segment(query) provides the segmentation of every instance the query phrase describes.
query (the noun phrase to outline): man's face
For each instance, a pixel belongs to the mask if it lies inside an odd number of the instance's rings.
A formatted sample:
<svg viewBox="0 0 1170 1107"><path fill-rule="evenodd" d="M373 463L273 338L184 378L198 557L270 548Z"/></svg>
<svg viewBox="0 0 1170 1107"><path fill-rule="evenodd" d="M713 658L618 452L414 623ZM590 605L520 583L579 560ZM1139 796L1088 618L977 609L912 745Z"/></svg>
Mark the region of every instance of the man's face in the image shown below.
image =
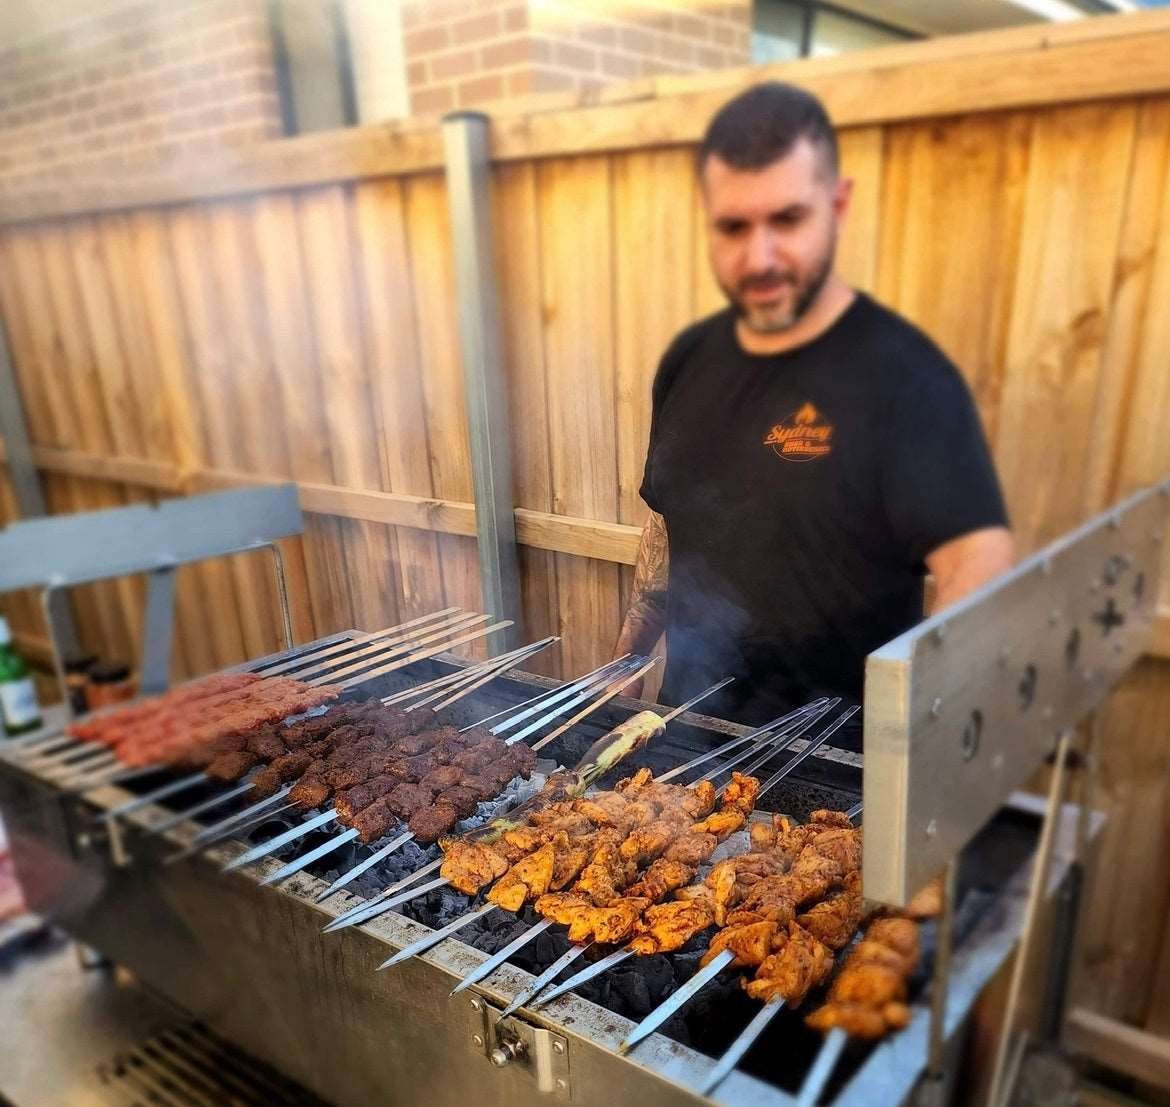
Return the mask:
<svg viewBox="0 0 1170 1107"><path fill-rule="evenodd" d="M833 267L838 225L848 205L849 182L833 179L818 147L802 137L788 154L759 171L735 169L713 154L703 166L702 185L706 208L710 257L715 278L747 327L760 334L777 334L794 326L815 301Z"/></svg>

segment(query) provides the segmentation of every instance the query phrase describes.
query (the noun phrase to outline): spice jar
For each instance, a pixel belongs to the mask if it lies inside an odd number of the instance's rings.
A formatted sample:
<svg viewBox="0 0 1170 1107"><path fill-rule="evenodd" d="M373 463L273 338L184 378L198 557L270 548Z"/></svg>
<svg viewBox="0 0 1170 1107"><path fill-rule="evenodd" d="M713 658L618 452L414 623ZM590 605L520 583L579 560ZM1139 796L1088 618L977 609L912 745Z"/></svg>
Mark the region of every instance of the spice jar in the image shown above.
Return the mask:
<svg viewBox="0 0 1170 1107"><path fill-rule="evenodd" d="M133 698L135 691L134 683L131 679L129 666L122 663L100 663L91 666L88 672L87 705L90 710Z"/></svg>
<svg viewBox="0 0 1170 1107"><path fill-rule="evenodd" d="M84 714L88 708L87 690L89 669L96 663L97 659L94 655L65 658L64 664L65 680L70 708L74 715Z"/></svg>

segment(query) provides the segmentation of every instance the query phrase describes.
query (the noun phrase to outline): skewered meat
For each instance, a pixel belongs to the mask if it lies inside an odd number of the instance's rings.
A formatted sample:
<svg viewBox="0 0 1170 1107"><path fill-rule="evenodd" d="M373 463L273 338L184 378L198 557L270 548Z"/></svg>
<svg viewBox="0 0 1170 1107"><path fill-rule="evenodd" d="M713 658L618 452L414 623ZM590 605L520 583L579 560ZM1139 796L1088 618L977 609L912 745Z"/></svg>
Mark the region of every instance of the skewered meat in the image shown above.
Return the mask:
<svg viewBox="0 0 1170 1107"><path fill-rule="evenodd" d="M781 926L775 922L767 920L737 927L726 927L718 931L712 938L707 951L700 960L700 965L705 965L724 949L730 950L735 956L734 965L758 966L771 954L777 937L781 932Z"/></svg>
<svg viewBox="0 0 1170 1107"><path fill-rule="evenodd" d="M904 1003L907 979L918 963L918 927L911 919L895 917L874 920L864 938L849 955L841 971L831 985L827 1003L805 1020L814 1029L827 1030L838 1026L857 1037L878 1038L889 1030L905 1026L909 1020L909 1010Z"/></svg>
<svg viewBox="0 0 1170 1107"><path fill-rule="evenodd" d="M624 941L631 936L643 912L651 903L647 898L618 898L607 906L590 908L578 912L570 925L568 937L571 942L581 943L591 940L605 945Z"/></svg>
<svg viewBox="0 0 1170 1107"><path fill-rule="evenodd" d="M373 842L382 837L396 824L396 817L390 810L384 798L375 802L354 817L352 827L358 831L360 840L365 843Z"/></svg>
<svg viewBox="0 0 1170 1107"><path fill-rule="evenodd" d="M854 870L846 876L843 889L836 894L813 905L809 910L798 916L796 921L807 931L834 951L844 948L852 938L862 919L862 905L860 871Z"/></svg>
<svg viewBox="0 0 1170 1107"><path fill-rule="evenodd" d="M261 759L270 761L280 756L286 752L286 746L279 733L274 727L262 727L247 737L247 749Z"/></svg>
<svg viewBox="0 0 1170 1107"><path fill-rule="evenodd" d="M429 844L437 840L453 826L460 816L455 805L440 796L436 802L419 808L409 816L408 827L420 844Z"/></svg>
<svg viewBox="0 0 1170 1107"><path fill-rule="evenodd" d="M400 818L407 819L417 810L429 804L434 794L433 790L423 787L419 784L403 783L396 786L386 797L386 802L389 809Z"/></svg>
<svg viewBox="0 0 1170 1107"><path fill-rule="evenodd" d="M576 801L574 808L597 826L626 826L626 813L629 803L621 794L614 792L604 792L594 796L585 796Z"/></svg>
<svg viewBox="0 0 1170 1107"><path fill-rule="evenodd" d="M570 925L579 911L590 910L595 906L590 898L577 892L562 892L546 893L535 901L534 908L541 916L561 925Z"/></svg>
<svg viewBox="0 0 1170 1107"><path fill-rule="evenodd" d="M696 869L681 862L659 858L653 862L639 880L627 888L625 894L629 896L645 897L655 901L663 899L671 892L686 885L695 875Z"/></svg>
<svg viewBox="0 0 1170 1107"><path fill-rule="evenodd" d="M254 752L244 751L224 753L219 756L207 766L205 772L210 779L224 782L228 782L236 780L243 776L250 768L258 763L259 757Z"/></svg>
<svg viewBox="0 0 1170 1107"><path fill-rule="evenodd" d="M288 796L289 801L297 804L306 809L312 809L322 806L328 799L332 791L328 783L320 777L310 774L305 774L293 787Z"/></svg>
<svg viewBox="0 0 1170 1107"><path fill-rule="evenodd" d="M447 845L443 862L440 868L440 875L449 880L452 886L467 895L476 895L480 888L504 875L508 871L509 863L504 854L489 844L460 839Z"/></svg>
<svg viewBox="0 0 1170 1107"><path fill-rule="evenodd" d="M660 856L677 836L679 828L677 821L661 819L633 829L620 846L621 857L639 866L646 864Z"/></svg>
<svg viewBox="0 0 1170 1107"><path fill-rule="evenodd" d="M476 811L481 798L485 798L480 791L473 787L468 786L465 779L464 783L456 785L441 792L436 801L450 804L456 812L456 821L468 818Z"/></svg>
<svg viewBox="0 0 1170 1107"><path fill-rule="evenodd" d="M715 835L703 832L688 832L675 839L662 856L667 860L678 861L693 867L708 859L718 846L718 840Z"/></svg>
<svg viewBox="0 0 1170 1107"><path fill-rule="evenodd" d="M538 897L549 891L556 858L556 845L550 841L532 853L516 862L493 886L487 895L488 901L513 912L518 911L528 899ZM567 845L568 840L566 835L562 841Z"/></svg>
<svg viewBox="0 0 1170 1107"><path fill-rule="evenodd" d="M693 937L714 924L714 913L710 904L702 900L676 901L667 903L653 904L644 911L637 927L638 933L628 945L639 955L671 952L687 944Z"/></svg>
<svg viewBox="0 0 1170 1107"><path fill-rule="evenodd" d="M766 1001L780 994L792 1008L799 1006L810 991L826 979L834 963L832 951L822 942L795 923L790 923L786 933L779 938L780 950L771 954L759 965L753 980L744 982L744 989L755 999Z"/></svg>
<svg viewBox="0 0 1170 1107"><path fill-rule="evenodd" d="M944 884L943 879L941 875L933 879L918 892L910 901L902 912L906 918L918 920L936 917L942 913L944 896Z"/></svg>

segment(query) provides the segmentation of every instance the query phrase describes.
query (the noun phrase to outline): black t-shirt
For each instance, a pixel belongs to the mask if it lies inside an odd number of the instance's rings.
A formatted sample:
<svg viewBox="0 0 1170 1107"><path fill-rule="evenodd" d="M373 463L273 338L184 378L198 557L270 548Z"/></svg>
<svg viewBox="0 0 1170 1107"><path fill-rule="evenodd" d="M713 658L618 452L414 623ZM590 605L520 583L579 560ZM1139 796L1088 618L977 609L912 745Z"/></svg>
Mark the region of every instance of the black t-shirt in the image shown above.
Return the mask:
<svg viewBox="0 0 1170 1107"><path fill-rule="evenodd" d="M862 292L825 332L801 347L776 355L747 354L736 339L734 314L729 308L690 327L677 337L663 358L654 383L652 425L641 497L665 518L671 555L667 605L667 666L661 697L673 704L730 674L736 681L703 704L702 711L752 725L825 694L860 703L865 656L922 618L924 557L944 542L979 528L1006 524L1006 513L991 459L969 391L953 364L921 331Z"/></svg>

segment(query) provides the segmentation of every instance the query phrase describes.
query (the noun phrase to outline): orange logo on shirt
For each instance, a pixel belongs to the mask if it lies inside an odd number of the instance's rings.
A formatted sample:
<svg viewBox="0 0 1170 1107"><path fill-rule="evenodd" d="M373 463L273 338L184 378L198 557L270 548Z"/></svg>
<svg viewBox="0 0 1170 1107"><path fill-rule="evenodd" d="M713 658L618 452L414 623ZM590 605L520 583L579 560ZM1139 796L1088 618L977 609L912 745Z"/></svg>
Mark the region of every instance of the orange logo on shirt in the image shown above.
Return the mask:
<svg viewBox="0 0 1170 1107"><path fill-rule="evenodd" d="M782 422L773 426L764 440L764 444L770 446L779 457L789 461L804 462L825 456L831 452L832 424L828 423L811 403L806 402L799 410L789 416Z"/></svg>

